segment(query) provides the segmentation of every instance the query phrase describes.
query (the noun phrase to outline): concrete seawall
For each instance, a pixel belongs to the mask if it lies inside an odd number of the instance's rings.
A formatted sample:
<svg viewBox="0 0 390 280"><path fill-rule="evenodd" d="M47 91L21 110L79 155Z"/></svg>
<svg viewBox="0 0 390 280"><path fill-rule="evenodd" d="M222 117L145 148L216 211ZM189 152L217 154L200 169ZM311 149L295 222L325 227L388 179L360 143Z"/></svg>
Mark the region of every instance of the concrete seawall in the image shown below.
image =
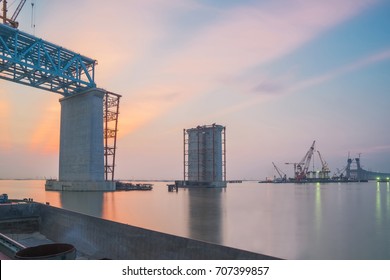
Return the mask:
<svg viewBox="0 0 390 280"><path fill-rule="evenodd" d="M142 259L180 259L184 260L189 259L276 259L269 256L242 250L181 237L145 229L102 219L38 203L0 205L0 224L9 225L14 220L19 222L24 219L31 222L31 218L38 219L39 223L39 232L54 242L70 243L74 245L76 249L86 255L91 259L99 259L104 258L121 260Z"/></svg>

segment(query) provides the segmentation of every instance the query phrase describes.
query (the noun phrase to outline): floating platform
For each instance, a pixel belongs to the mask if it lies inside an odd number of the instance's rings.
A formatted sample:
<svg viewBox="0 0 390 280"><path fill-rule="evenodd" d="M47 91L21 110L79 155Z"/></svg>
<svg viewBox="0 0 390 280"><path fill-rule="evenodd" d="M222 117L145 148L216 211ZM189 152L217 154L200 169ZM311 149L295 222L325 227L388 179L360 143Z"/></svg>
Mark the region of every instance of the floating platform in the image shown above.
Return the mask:
<svg viewBox="0 0 390 280"><path fill-rule="evenodd" d="M45 191L96 191L100 192L117 191L143 190L153 190L153 184L141 183L136 183L136 184L128 182L114 181L100 181L96 182L92 181L60 181L49 179L51 180L46 180L45 187Z"/></svg>
<svg viewBox="0 0 390 280"><path fill-rule="evenodd" d="M229 180L226 182L231 183L241 183L244 181L240 180Z"/></svg>
<svg viewBox="0 0 390 280"><path fill-rule="evenodd" d="M115 181L62 181L50 179L46 180L45 187L45 191L91 191L104 192L115 191Z"/></svg>

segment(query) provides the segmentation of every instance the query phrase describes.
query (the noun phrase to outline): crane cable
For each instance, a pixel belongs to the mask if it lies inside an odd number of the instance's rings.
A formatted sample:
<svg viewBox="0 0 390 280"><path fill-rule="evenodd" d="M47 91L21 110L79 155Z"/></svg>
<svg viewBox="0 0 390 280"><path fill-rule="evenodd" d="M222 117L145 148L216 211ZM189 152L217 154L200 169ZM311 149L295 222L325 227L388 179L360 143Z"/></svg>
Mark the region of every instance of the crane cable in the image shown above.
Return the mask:
<svg viewBox="0 0 390 280"><path fill-rule="evenodd" d="M33 34L35 37L35 5L34 0L31 0L31 8L32 6L31 15L31 27L33 30Z"/></svg>

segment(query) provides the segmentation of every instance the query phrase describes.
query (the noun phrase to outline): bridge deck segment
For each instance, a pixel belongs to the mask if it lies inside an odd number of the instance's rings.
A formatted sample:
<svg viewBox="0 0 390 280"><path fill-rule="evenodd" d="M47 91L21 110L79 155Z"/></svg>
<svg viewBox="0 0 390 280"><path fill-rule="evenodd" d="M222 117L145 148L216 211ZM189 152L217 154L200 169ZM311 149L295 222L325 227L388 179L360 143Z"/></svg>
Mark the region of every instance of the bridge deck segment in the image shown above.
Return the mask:
<svg viewBox="0 0 390 280"><path fill-rule="evenodd" d="M94 80L94 75L96 60L84 56L11 27L4 24L0 24L0 78L42 89L54 92L65 96L69 96L96 87Z"/></svg>

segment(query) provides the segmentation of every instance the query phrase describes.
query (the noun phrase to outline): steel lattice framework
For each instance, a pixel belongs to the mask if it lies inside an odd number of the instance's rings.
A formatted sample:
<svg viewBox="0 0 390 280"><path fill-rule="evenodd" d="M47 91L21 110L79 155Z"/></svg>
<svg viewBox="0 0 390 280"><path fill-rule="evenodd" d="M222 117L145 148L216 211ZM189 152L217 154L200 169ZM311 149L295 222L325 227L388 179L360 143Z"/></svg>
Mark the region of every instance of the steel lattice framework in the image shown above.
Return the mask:
<svg viewBox="0 0 390 280"><path fill-rule="evenodd" d="M103 102L104 140L104 160L105 176L105 180L110 181L114 181L115 166L116 148L118 127L119 107L119 103L121 95L106 91Z"/></svg>
<svg viewBox="0 0 390 280"><path fill-rule="evenodd" d="M69 96L87 89L96 87L94 80L94 73L96 61L61 47L28 34L4 24L0 24L0 78L26 85L58 93L64 96Z"/></svg>

